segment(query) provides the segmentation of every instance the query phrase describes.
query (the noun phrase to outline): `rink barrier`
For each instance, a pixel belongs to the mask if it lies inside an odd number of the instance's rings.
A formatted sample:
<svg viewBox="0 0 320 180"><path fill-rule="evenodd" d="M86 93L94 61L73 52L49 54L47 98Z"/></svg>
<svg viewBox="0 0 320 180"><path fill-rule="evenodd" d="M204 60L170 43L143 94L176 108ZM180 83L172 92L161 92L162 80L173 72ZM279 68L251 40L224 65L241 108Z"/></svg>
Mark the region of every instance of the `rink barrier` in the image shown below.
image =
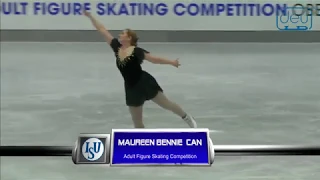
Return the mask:
<svg viewBox="0 0 320 180"><path fill-rule="evenodd" d="M215 155L218 156L320 156L320 146L290 145L215 145ZM0 156L72 156L72 152L75 146L0 146Z"/></svg>

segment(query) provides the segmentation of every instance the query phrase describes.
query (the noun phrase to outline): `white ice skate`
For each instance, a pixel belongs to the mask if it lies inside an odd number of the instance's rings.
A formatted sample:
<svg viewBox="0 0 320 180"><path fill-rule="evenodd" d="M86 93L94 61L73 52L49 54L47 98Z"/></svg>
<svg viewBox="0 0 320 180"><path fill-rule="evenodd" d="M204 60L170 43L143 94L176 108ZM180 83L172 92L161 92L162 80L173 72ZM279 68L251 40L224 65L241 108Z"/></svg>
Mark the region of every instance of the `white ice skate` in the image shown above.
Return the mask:
<svg viewBox="0 0 320 180"><path fill-rule="evenodd" d="M190 128L197 128L197 124L193 117L190 115L188 115L184 118L182 119L188 124Z"/></svg>

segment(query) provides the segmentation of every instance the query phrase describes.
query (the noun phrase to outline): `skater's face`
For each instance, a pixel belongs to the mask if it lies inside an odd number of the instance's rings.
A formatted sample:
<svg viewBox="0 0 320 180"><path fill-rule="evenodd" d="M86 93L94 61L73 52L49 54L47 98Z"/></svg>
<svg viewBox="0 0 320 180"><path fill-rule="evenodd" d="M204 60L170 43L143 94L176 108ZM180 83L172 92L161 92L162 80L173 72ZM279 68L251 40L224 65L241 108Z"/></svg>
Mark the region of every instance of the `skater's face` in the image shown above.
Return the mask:
<svg viewBox="0 0 320 180"><path fill-rule="evenodd" d="M127 30L122 31L119 35L119 41L122 43L130 43L131 41L131 37L128 35Z"/></svg>
<svg viewBox="0 0 320 180"><path fill-rule="evenodd" d="M119 40L121 44L129 44L133 46L137 46L138 39L137 35L134 31L130 29L127 29L123 31L119 34Z"/></svg>

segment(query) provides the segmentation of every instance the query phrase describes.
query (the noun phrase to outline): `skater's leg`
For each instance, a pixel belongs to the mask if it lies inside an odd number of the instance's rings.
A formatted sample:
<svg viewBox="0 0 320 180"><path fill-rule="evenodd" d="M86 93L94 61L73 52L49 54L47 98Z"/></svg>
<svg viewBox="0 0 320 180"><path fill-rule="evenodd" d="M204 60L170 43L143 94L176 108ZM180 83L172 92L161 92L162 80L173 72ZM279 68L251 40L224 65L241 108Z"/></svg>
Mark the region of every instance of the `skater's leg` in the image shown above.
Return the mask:
<svg viewBox="0 0 320 180"><path fill-rule="evenodd" d="M143 119L143 106L136 106L138 107L133 106L129 106L129 109L134 125L135 128L144 128Z"/></svg>
<svg viewBox="0 0 320 180"><path fill-rule="evenodd" d="M179 116L184 120L185 120L190 127L195 128L197 127L197 125L195 121L192 116L188 115L179 105L174 102L170 101L163 93L159 91L157 95L151 100L161 107L170 111Z"/></svg>
<svg viewBox="0 0 320 180"><path fill-rule="evenodd" d="M179 105L174 102L170 101L163 93L159 91L157 95L151 100L161 107L167 110L171 111L175 114L181 117L181 118L185 118L187 115L187 114Z"/></svg>

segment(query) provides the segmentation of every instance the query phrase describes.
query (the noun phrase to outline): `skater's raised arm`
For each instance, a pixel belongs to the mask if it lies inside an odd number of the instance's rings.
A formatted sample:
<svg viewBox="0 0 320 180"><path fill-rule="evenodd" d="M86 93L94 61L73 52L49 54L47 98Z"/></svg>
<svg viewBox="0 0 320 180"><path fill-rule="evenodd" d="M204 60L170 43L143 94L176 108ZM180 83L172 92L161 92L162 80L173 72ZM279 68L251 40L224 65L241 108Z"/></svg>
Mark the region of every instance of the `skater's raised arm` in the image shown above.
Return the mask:
<svg viewBox="0 0 320 180"><path fill-rule="evenodd" d="M89 18L93 26L103 35L106 40L108 44L112 44L111 43L114 38L108 30L98 21L88 12L86 11L84 11L84 15Z"/></svg>
<svg viewBox="0 0 320 180"><path fill-rule="evenodd" d="M150 62L156 64L166 64L171 65L177 67L181 66L180 65L179 61L178 61L179 59L174 60L170 60L165 58L154 56L149 53L145 53L145 59Z"/></svg>

